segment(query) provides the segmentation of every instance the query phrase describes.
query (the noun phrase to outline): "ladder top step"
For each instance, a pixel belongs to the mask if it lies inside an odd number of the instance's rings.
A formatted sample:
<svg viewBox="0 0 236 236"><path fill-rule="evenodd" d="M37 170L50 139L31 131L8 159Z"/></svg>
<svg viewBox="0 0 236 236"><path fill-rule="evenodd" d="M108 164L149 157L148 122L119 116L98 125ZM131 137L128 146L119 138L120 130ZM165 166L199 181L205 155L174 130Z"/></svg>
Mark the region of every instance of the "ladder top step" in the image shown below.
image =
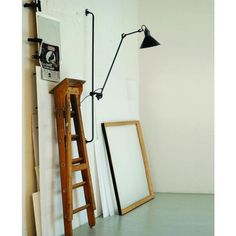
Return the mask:
<svg viewBox="0 0 236 236"><path fill-rule="evenodd" d="M55 86L50 92L50 93L54 93L56 89L57 90L59 87L63 86L70 87L75 87L79 84L84 84L86 81L74 79L68 78L65 79Z"/></svg>
<svg viewBox="0 0 236 236"><path fill-rule="evenodd" d="M89 207L90 205L91 204L87 204L83 206L75 209L73 210L73 214L75 214Z"/></svg>

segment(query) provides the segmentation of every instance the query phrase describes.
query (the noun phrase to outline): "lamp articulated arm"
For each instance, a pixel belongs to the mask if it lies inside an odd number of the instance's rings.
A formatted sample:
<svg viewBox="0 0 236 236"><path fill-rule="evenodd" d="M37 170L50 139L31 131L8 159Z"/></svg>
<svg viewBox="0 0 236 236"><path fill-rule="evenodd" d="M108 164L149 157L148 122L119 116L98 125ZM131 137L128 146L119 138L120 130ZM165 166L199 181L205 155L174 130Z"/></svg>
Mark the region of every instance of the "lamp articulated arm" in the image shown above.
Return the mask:
<svg viewBox="0 0 236 236"><path fill-rule="evenodd" d="M90 92L90 95L93 96L95 95L98 100L100 100L103 96L103 92L106 85L111 72L116 59L119 52L121 46L125 37L132 34L139 33L143 31L144 31L143 26L139 29L139 30L128 33L124 34L126 33L121 34L121 39L116 52L110 67L107 75L103 85L101 89L100 90L102 91L98 92L94 91Z"/></svg>

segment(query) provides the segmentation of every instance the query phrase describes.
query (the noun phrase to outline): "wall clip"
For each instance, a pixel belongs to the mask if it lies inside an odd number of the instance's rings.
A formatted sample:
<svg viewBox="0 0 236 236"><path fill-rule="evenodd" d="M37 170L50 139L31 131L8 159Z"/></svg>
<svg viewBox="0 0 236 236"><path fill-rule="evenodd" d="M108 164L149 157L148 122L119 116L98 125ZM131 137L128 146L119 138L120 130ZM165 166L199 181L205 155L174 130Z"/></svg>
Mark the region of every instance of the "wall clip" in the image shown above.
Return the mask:
<svg viewBox="0 0 236 236"><path fill-rule="evenodd" d="M40 0L39 0L36 2L32 1L31 3L26 3L22 6L29 8L32 8L41 12L41 4Z"/></svg>
<svg viewBox="0 0 236 236"><path fill-rule="evenodd" d="M28 42L42 43L42 39L36 37L34 38L28 38Z"/></svg>

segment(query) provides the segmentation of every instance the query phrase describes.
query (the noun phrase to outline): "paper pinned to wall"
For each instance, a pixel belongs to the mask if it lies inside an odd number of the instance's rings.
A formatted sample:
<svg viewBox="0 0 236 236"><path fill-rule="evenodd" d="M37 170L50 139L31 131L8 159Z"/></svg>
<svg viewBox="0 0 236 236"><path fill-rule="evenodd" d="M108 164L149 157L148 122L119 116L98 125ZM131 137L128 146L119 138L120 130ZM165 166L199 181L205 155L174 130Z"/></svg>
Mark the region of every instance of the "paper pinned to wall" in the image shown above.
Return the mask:
<svg viewBox="0 0 236 236"><path fill-rule="evenodd" d="M42 69L42 78L46 80L58 82L60 79L60 49L57 45L53 45L43 42L40 47L40 62Z"/></svg>

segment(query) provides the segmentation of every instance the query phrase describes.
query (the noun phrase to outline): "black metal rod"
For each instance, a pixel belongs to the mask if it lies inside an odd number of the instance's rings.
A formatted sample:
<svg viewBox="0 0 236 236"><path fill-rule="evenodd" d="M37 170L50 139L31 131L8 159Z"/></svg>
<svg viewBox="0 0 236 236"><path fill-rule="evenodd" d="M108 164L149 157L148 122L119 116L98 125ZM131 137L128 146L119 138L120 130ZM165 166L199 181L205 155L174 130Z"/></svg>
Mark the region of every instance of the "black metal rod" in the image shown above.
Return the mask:
<svg viewBox="0 0 236 236"><path fill-rule="evenodd" d="M93 92L95 91L90 92L90 95L93 97L95 94L98 100L102 98L103 96L103 92L109 77L111 72L116 59L122 43L124 38L127 36L131 35L132 34L139 33L145 30L142 27L136 31L135 31L128 33L125 34L124 32L121 36L121 39L116 52L110 67L107 75L103 85L100 92Z"/></svg>
<svg viewBox="0 0 236 236"><path fill-rule="evenodd" d="M116 52L112 62L109 70L104 83L102 87L101 94L103 93L105 87L109 77L114 64L116 59L122 43L124 38L129 35L141 32L144 30L142 28L136 31L131 32L126 34L124 32L121 36L121 39ZM101 96L102 98L102 95Z"/></svg>
<svg viewBox="0 0 236 236"><path fill-rule="evenodd" d="M124 36L122 36L118 47L114 57L111 65L107 75L104 83L102 87L101 93L103 93L103 91L105 87L110 74L112 69L117 56L119 51L124 38Z"/></svg>
<svg viewBox="0 0 236 236"><path fill-rule="evenodd" d="M91 14L92 16L92 94L94 91L94 14L86 9L85 13L86 15ZM94 139L94 96L91 96L91 109L92 115L91 113L92 119L91 124L92 132L92 136L90 140L86 140L86 143L89 143L93 141Z"/></svg>
<svg viewBox="0 0 236 236"><path fill-rule="evenodd" d="M127 36L133 34L138 33L143 31L144 30L140 29L136 31L134 31L123 35Z"/></svg>

